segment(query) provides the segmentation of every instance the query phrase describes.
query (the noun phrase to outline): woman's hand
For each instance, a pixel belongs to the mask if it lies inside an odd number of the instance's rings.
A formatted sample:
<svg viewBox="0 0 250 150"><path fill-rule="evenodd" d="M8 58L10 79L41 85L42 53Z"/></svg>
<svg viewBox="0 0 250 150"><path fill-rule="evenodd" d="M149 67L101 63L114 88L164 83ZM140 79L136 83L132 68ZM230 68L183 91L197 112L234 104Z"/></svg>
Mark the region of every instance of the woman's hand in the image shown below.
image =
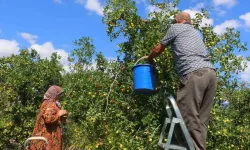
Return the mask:
<svg viewBox="0 0 250 150"><path fill-rule="evenodd" d="M68 112L65 110L59 110L58 115L60 117L64 116L68 116Z"/></svg>
<svg viewBox="0 0 250 150"><path fill-rule="evenodd" d="M65 110L60 110L58 113L59 116L61 121L63 122L67 122L66 121L68 117L68 112Z"/></svg>

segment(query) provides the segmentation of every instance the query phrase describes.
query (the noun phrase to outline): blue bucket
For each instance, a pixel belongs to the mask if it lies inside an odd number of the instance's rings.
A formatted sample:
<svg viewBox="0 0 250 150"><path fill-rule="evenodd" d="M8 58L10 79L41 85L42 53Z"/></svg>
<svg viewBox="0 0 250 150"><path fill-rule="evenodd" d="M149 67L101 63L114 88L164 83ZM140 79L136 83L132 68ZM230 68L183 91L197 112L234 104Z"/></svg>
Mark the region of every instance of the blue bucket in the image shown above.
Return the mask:
<svg viewBox="0 0 250 150"><path fill-rule="evenodd" d="M132 68L133 72L133 78L134 86L133 84L134 90L134 92L139 93L145 94L149 93L153 93L155 89L155 72L153 67L149 64L139 64L137 65L136 65Z"/></svg>

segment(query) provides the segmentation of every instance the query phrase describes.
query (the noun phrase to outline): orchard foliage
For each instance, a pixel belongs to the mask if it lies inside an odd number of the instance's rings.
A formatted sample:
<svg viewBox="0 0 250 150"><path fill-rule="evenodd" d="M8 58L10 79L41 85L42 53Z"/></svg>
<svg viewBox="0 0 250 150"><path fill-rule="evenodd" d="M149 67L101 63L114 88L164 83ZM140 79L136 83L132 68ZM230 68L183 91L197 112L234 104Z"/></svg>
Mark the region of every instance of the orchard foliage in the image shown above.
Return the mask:
<svg viewBox="0 0 250 150"><path fill-rule="evenodd" d="M250 122L249 117L250 105L249 107L250 94L250 90L242 87L240 89L233 92L228 100L230 101L229 106L225 107L222 107L218 105L220 103L218 103L214 105L214 109L212 111L212 115L211 122L209 126L208 141L208 148L213 149L227 149L229 150L234 149L238 149L242 150L244 149L248 149L250 145L250 139L249 126Z"/></svg>
<svg viewBox="0 0 250 150"><path fill-rule="evenodd" d="M14 55L7 57L0 58L0 114L0 130L1 136L0 145L1 149L5 148L9 149L13 146L20 146L23 142L30 134L33 130L34 122L36 118L37 110L40 104L43 97L43 93L45 93L48 87L53 84L61 85L62 77L60 71L62 71L62 67L58 64L58 57L55 53L51 56L50 60L46 59L41 59L35 50L27 51L29 50L21 50L19 55Z"/></svg>
<svg viewBox="0 0 250 150"><path fill-rule="evenodd" d="M150 0L151 5L159 8L160 12L152 12L146 19L139 15L134 0L107 0L104 10L103 22L106 26L108 35L112 41L120 37L125 38L124 42L118 44L119 48L117 60L107 60L102 53L97 53L92 39L87 37L74 41L75 49L73 49L69 57L70 65L70 72L65 73L59 63L60 57L55 54L49 59L41 59L35 50L21 50L20 54L7 57L0 58L0 129L1 134L0 147L11 149L22 145L24 140L30 136L32 132L36 115L44 93L50 85L55 84L63 86L65 93L64 99L61 101L63 108L69 111L70 115L67 123L63 125L65 145L66 149L156 149L162 123L166 113L164 109L164 99L170 95L174 95L178 89L179 80L176 74L171 50L168 46L162 56L156 59L156 74L157 78L156 91L153 95L140 95L133 92L132 73L131 69L142 56L147 56L152 48L163 38L172 21L173 16L180 11L176 8L178 1L173 1L169 3L160 3ZM237 56L236 51L246 51L246 45L240 41L240 32L228 28L226 33L217 36L211 25L203 25L202 20L210 16L204 8L193 19L194 27L200 31L207 48L212 62L217 69L218 87L210 123L207 144L209 149L237 149L242 150L250 147L249 116L250 112L249 108L250 91L239 83L238 75L245 67L246 58ZM225 108L220 105L225 99L231 103Z"/></svg>

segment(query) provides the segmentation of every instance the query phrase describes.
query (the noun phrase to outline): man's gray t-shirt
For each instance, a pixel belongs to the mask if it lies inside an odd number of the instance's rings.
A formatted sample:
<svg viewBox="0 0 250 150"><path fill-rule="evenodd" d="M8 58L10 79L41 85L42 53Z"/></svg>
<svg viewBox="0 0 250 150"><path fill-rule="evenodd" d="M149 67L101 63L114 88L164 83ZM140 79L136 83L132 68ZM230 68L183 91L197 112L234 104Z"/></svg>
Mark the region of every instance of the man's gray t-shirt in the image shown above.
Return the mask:
<svg viewBox="0 0 250 150"><path fill-rule="evenodd" d="M190 24L172 24L167 33L161 42L164 46L171 45L177 72L179 76L180 77L181 77L193 71L203 68L213 68L212 64L211 63L207 54L207 51L203 41L198 31Z"/></svg>

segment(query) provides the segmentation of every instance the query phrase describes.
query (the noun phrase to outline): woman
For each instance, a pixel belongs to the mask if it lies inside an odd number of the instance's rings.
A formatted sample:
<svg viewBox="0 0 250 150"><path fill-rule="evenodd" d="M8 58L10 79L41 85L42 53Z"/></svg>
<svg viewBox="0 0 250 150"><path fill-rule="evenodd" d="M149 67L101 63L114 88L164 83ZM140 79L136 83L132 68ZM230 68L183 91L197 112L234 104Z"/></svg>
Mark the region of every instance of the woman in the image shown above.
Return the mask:
<svg viewBox="0 0 250 150"><path fill-rule="evenodd" d="M48 149L51 150L61 150L63 141L62 140L62 129L61 122L66 120L68 113L66 110L62 110L60 105L59 100L62 97L63 91L61 87L54 85L47 90L47 91L44 96L43 102L41 105L40 110L38 114L36 122L33 133L33 136L41 136L47 139L49 145ZM46 149L45 143L42 141L33 141L31 145L31 150L42 150Z"/></svg>

